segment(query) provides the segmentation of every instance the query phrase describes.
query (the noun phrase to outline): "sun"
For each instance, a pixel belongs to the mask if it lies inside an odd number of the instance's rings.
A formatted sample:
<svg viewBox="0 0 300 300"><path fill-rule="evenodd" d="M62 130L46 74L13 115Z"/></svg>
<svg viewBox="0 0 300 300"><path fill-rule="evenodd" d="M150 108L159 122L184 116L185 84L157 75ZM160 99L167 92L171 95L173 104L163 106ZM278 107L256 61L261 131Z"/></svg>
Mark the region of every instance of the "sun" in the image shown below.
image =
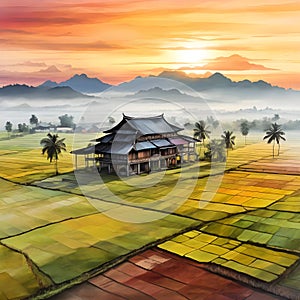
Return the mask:
<svg viewBox="0 0 300 300"><path fill-rule="evenodd" d="M205 63L203 61L208 58L207 52L205 49L197 48L198 49L192 48L185 48L187 49L178 50L177 49L175 54L176 58L176 62L177 61L180 63L193 64L197 64L197 65Z"/></svg>

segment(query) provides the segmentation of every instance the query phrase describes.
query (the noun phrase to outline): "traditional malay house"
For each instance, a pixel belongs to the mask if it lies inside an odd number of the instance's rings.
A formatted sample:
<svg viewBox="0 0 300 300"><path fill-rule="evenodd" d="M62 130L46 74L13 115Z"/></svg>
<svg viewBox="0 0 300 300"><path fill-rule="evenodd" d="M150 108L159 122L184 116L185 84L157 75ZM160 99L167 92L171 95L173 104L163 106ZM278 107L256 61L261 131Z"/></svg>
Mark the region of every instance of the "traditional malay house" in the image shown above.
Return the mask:
<svg viewBox="0 0 300 300"><path fill-rule="evenodd" d="M85 159L85 166L88 167L92 164L100 170L107 169L108 173L115 171L118 175L125 176L136 174L147 173L180 166L182 163L197 160L197 155L195 149L195 143L199 141L191 137L178 134L184 129L169 123L165 118L163 114L151 117L131 117L123 114L123 119L115 126L108 130L104 131L105 135L93 141L98 143L97 144L70 152L75 156L75 164L77 169L77 155L84 155Z"/></svg>

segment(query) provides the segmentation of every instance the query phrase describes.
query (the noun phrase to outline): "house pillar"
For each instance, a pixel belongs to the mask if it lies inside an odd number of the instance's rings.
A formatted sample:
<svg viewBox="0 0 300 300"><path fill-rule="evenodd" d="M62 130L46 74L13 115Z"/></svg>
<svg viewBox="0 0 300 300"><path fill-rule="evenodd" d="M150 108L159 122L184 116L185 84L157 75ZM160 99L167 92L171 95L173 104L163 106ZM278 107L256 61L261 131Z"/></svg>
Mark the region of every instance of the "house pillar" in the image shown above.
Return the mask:
<svg viewBox="0 0 300 300"><path fill-rule="evenodd" d="M198 157L198 154L196 152L195 143L191 144L194 146L192 146L193 148L194 160L195 162Z"/></svg>
<svg viewBox="0 0 300 300"><path fill-rule="evenodd" d="M137 166L137 174L140 174L140 163L138 163Z"/></svg>

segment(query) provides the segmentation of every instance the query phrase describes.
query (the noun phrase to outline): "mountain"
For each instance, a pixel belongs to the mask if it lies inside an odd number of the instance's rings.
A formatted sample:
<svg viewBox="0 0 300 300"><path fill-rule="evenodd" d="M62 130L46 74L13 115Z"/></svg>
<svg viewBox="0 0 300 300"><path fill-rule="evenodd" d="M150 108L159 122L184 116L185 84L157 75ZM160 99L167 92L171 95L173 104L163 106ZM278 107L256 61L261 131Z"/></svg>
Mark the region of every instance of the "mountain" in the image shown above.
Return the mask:
<svg viewBox="0 0 300 300"><path fill-rule="evenodd" d="M49 80L40 85L42 87L69 87L76 91L80 93L98 93L103 91L111 87L111 85L103 82L97 78L90 78L85 74L83 74L79 75L77 74L65 81L58 83Z"/></svg>
<svg viewBox="0 0 300 300"><path fill-rule="evenodd" d="M176 89L182 92L187 93L192 92L189 87L178 80L170 80L169 78L165 78L151 75L146 77L137 76L132 81L124 82L116 86L111 87L109 90L104 92L104 94L108 93L108 96L113 95L135 94L142 90L147 90L159 87L160 88L165 90Z"/></svg>
<svg viewBox="0 0 300 300"><path fill-rule="evenodd" d="M89 97L73 90L72 88L68 87L50 87L42 86L36 87L25 85L16 84L14 85L10 85L0 88L0 98L16 98L39 99L66 99L81 98L85 98Z"/></svg>
<svg viewBox="0 0 300 300"><path fill-rule="evenodd" d="M259 104L259 102L263 101L268 105L278 107L283 107L286 100L286 105L299 105L300 91L293 90L271 85L271 84L262 80L252 82L249 80L233 81L222 74L217 72L206 78L198 78L190 77L182 72L176 72L169 71L160 73L157 77L160 78L175 79L183 83L199 93L203 97L207 99L213 99L217 101L227 102L238 101L238 103L249 101L257 102L254 104Z"/></svg>
<svg viewBox="0 0 300 300"><path fill-rule="evenodd" d="M205 77L189 77L186 73L177 71L165 71L157 75L152 75L145 77L137 77L130 81L122 83L109 89L106 94L105 90L101 96L108 98L130 97L151 100L159 98L171 101L179 101L182 105L186 106L188 102L195 103L195 100L204 99L208 105L212 104L214 109L226 109L230 106L237 105L240 107L256 106L261 107L261 105L277 108L295 107L299 107L300 91L278 87L262 80L253 82L247 79L240 81L234 81L218 72ZM178 92L194 98L183 97ZM176 95L174 89L178 91Z"/></svg>
<svg viewBox="0 0 300 300"><path fill-rule="evenodd" d="M14 106L9 107L4 110L11 111L9 110L14 111L25 111L32 110L32 106L30 106L30 105L26 103L24 103Z"/></svg>
<svg viewBox="0 0 300 300"><path fill-rule="evenodd" d="M129 98L150 99L150 98L155 99L163 99L173 101L195 101L203 100L203 98L197 95L192 96L184 93L175 88L171 89L163 89L160 87L155 87L145 90L141 90L131 95L128 95L125 97Z"/></svg>
<svg viewBox="0 0 300 300"><path fill-rule="evenodd" d="M42 87L46 87L53 88L58 86L58 83L54 81L48 80L41 85L39 86Z"/></svg>
<svg viewBox="0 0 300 300"><path fill-rule="evenodd" d="M285 91L285 89L280 87L274 86L262 80L256 82L252 82L248 80L238 81L237 82L233 81L222 74L217 72L208 77L204 78L198 78L190 77L183 72L173 71L165 71L161 73L156 77L162 78L166 78L180 81L189 86L197 91L201 91L213 89L243 89L248 88L246 89L263 90L274 90L279 91L277 90Z"/></svg>
<svg viewBox="0 0 300 300"><path fill-rule="evenodd" d="M142 97L147 97L152 96L152 97L165 95L174 96L185 96L185 94L176 89L172 89L166 90L159 87L155 87L147 90L141 90L133 95L133 96Z"/></svg>

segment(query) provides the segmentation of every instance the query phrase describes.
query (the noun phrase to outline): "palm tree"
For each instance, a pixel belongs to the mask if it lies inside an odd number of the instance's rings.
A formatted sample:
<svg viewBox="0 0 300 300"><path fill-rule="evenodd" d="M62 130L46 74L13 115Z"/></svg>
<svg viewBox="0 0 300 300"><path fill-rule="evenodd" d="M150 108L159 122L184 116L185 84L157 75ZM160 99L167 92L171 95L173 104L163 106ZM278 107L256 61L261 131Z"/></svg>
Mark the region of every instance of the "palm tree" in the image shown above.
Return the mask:
<svg viewBox="0 0 300 300"><path fill-rule="evenodd" d="M276 123L272 123L270 127L266 132L266 134L263 139L268 139L267 143L269 143L273 142L273 159L274 157L274 156L275 140L278 146L278 156L280 152L280 139L285 140L283 141L287 140L282 136L286 134L281 130L281 125L279 125L275 122Z"/></svg>
<svg viewBox="0 0 300 300"><path fill-rule="evenodd" d="M237 137L233 136L233 132L228 130L229 131L224 131L223 135L220 136L223 138L225 145L225 146L227 150L227 157L228 155L228 150L229 148L233 149L233 147L235 144L234 139L235 141L235 138Z"/></svg>
<svg viewBox="0 0 300 300"><path fill-rule="evenodd" d="M207 137L209 140L209 134L211 133L206 126L205 122L203 120L199 120L201 121L195 123L194 133L194 137L200 139L198 140L202 141L203 146L205 146L205 144L204 142ZM199 154L201 154L201 145L200 148Z"/></svg>
<svg viewBox="0 0 300 300"><path fill-rule="evenodd" d="M40 142L40 143L43 147L42 152L43 156L46 152L47 154L47 159L49 159L51 163L54 158L55 162L55 165L56 175L58 175L58 168L57 163L59 154L61 154L61 151L66 151L66 146L64 142L65 138L61 139L58 138L60 137L56 134L47 133L47 138L43 138Z"/></svg>

